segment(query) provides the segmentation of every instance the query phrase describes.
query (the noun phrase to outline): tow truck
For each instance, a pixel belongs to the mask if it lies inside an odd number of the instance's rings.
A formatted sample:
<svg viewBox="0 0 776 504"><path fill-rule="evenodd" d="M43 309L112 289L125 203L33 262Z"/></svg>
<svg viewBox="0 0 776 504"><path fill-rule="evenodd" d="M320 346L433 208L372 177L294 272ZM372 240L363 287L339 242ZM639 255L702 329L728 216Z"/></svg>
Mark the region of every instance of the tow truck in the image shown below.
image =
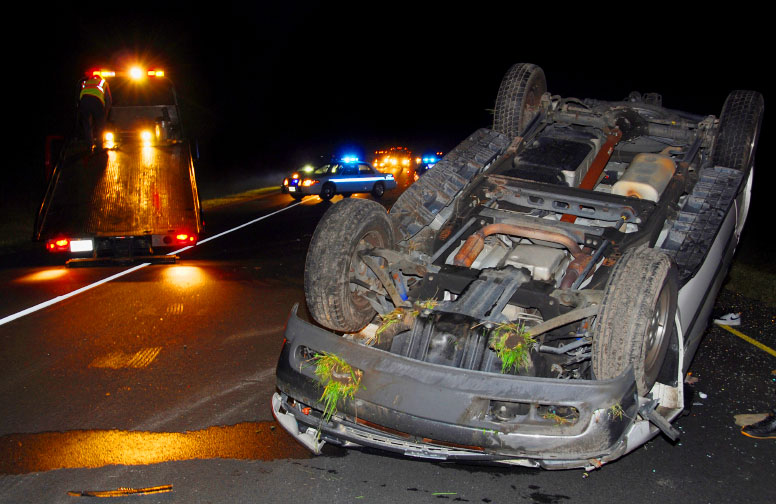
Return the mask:
<svg viewBox="0 0 776 504"><path fill-rule="evenodd" d="M100 75L108 81L113 99L100 147L93 149L74 137L66 139L57 159L47 152L47 159L55 159L46 192L36 217L33 239L42 242L48 252L69 254L70 258L65 264L72 266L140 259L150 262L175 262L179 257L169 252L176 247L195 245L204 224L196 182L191 145L184 134L176 91L170 78L159 68L146 69L136 66L125 71L106 69L93 70L86 75Z"/></svg>

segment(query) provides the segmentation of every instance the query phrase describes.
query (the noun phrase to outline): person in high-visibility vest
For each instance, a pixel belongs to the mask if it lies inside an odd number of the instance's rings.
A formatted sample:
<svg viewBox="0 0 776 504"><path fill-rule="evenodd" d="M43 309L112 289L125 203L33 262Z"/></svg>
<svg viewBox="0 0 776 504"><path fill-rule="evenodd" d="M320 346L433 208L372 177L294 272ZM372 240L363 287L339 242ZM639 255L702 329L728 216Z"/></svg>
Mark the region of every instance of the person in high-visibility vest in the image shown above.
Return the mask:
<svg viewBox="0 0 776 504"><path fill-rule="evenodd" d="M82 81L79 99L78 116L78 130L80 138L92 145L96 144L101 147L102 141L102 134L112 102L112 97L107 80L97 74Z"/></svg>

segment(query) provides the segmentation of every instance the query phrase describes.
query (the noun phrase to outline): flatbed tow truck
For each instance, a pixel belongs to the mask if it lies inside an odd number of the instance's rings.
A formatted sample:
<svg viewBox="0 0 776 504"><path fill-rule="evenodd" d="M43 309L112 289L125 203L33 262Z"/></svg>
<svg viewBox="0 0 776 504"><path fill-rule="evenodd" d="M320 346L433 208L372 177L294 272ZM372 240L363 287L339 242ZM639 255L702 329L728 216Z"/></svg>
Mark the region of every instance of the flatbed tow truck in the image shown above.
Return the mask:
<svg viewBox="0 0 776 504"><path fill-rule="evenodd" d="M141 70L134 68L126 72L96 70L91 74L99 74L108 80L113 99L101 146L93 148L75 139L66 140L51 174L47 190L37 215L33 239L44 243L48 251L70 254L67 266L89 265L140 260L147 262L177 262L174 249L195 244L204 224L195 176L191 145L184 135L175 88L161 69Z"/></svg>

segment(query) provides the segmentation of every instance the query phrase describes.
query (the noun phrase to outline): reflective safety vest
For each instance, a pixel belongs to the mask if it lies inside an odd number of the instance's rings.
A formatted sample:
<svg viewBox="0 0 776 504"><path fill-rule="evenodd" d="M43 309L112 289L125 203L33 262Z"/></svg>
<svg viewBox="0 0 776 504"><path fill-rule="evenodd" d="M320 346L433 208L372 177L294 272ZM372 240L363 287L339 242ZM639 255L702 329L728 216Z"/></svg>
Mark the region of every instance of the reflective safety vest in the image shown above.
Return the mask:
<svg viewBox="0 0 776 504"><path fill-rule="evenodd" d="M79 98L80 99L87 95L96 96L102 103L104 107L105 104L105 90L107 83L105 79L99 76L95 76L82 83L82 89Z"/></svg>

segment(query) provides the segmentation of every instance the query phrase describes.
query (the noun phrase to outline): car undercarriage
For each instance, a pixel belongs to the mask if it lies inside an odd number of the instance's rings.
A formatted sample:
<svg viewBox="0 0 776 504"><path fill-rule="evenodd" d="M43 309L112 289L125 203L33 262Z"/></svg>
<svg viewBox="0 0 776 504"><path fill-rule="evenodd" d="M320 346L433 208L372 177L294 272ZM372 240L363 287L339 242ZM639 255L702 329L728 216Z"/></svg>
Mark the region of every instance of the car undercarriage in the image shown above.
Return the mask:
<svg viewBox="0 0 776 504"><path fill-rule="evenodd" d="M547 93L544 72L534 64L515 64L505 76L497 95L493 129L478 129L400 196L389 212L371 200L344 200L332 206L316 228L305 263L305 298L316 325L291 314L277 370L278 391L273 398L273 412L285 429L317 454L324 442L377 448L426 459L483 460L545 468L596 467L624 455L660 432L675 440L679 433L669 424L683 409L682 378L696 349L747 215L754 157L763 107L761 94L750 91L731 92L719 117L688 114L663 107L660 95L634 93L617 102L558 97Z"/></svg>

